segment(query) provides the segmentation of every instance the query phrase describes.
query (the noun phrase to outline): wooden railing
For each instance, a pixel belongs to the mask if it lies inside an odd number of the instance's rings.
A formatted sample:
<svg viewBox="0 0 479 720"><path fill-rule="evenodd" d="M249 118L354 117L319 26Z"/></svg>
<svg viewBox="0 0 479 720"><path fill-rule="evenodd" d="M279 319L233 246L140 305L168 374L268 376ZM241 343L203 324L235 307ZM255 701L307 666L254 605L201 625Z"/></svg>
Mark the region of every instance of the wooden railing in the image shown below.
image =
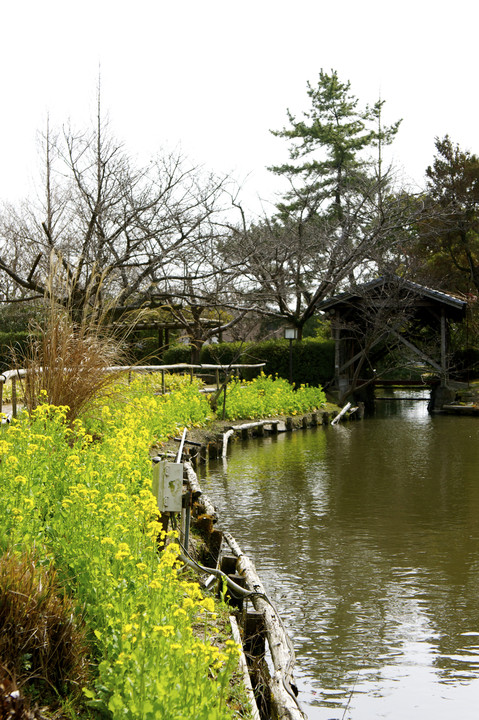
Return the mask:
<svg viewBox="0 0 479 720"><path fill-rule="evenodd" d="M149 365L113 366L105 368L105 372L121 372L128 373L128 379L130 380L133 373L161 373L161 383L162 393L165 393L165 373L189 373L192 381L195 374L198 375L207 372L214 374L216 386L218 390L220 386L220 373L226 374L232 371L238 371L242 369L258 369L264 367L266 363L248 364L197 364L180 363L169 365ZM0 412L3 412L3 390L4 386L7 382L11 382L12 386L12 416L16 417L18 408L17 381L28 373L26 369L13 369L0 373Z"/></svg>

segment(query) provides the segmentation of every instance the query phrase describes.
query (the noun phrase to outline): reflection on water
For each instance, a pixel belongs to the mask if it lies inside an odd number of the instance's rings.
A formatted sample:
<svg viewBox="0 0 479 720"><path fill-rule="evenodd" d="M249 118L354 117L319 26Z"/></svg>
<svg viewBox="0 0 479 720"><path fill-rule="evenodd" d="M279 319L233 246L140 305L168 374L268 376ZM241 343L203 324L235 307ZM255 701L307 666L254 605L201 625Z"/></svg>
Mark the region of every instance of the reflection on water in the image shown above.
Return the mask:
<svg viewBox="0 0 479 720"><path fill-rule="evenodd" d="M425 402L411 400L378 402L379 416L367 421L277 436L234 446L227 467L211 464L202 485L218 505L222 525L228 528L254 559L264 583L280 610L295 644L301 698L311 720L390 718L449 718L452 710L465 720L476 716L474 696L479 694L479 484L477 474L479 455L479 423L475 418L428 417Z"/></svg>

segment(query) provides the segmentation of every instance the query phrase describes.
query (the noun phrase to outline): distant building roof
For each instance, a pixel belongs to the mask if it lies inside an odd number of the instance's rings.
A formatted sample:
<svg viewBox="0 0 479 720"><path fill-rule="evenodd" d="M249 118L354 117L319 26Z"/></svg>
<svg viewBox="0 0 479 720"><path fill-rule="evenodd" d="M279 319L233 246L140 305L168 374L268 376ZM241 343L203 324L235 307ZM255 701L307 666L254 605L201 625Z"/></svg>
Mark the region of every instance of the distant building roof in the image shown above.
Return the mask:
<svg viewBox="0 0 479 720"><path fill-rule="evenodd" d="M355 300L359 300L368 295L373 295L376 289L390 285L396 289L407 292L411 292L420 297L429 299L432 303L447 307L449 311L449 315L455 316L459 319L464 316L467 306L467 302L455 296L405 279L395 275L385 275L358 286L354 289L342 293L324 300L317 304L316 308L321 311L329 311L344 305L350 306Z"/></svg>

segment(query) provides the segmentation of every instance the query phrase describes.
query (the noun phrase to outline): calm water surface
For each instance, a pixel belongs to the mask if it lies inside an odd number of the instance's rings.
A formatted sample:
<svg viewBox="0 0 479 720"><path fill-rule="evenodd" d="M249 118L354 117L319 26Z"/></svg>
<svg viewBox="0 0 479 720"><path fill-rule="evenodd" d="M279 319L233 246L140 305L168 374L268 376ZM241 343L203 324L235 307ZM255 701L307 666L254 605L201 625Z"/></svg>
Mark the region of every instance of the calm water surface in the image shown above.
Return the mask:
<svg viewBox="0 0 479 720"><path fill-rule="evenodd" d="M425 401L382 401L375 419L235 444L226 466L211 463L201 483L219 508L221 526L231 531L242 547L254 560L268 593L276 604L294 641L297 658L296 674L302 703L310 720L387 718L393 720L449 720L453 714L465 720L479 717L479 419L427 416Z"/></svg>

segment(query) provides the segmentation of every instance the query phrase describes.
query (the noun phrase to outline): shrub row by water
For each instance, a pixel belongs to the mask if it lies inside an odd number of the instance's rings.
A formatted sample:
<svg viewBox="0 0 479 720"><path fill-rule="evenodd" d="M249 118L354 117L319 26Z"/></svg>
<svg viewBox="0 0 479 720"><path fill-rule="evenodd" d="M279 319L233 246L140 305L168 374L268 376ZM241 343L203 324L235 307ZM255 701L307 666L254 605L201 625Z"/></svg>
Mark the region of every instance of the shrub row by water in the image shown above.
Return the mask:
<svg viewBox="0 0 479 720"><path fill-rule="evenodd" d="M234 363L253 364L265 362L264 374L289 379L290 367L290 348L289 341L281 339L264 341L259 343L226 343L212 344L203 346L200 356L200 363L217 363L227 364ZM314 386L323 385L334 377L334 342L307 338L300 342L292 342L292 378L295 385L308 384ZM191 351L188 345L179 345L171 348L163 354L163 363L168 364L191 361ZM243 375L246 379L250 379L259 373L259 370L243 371Z"/></svg>

